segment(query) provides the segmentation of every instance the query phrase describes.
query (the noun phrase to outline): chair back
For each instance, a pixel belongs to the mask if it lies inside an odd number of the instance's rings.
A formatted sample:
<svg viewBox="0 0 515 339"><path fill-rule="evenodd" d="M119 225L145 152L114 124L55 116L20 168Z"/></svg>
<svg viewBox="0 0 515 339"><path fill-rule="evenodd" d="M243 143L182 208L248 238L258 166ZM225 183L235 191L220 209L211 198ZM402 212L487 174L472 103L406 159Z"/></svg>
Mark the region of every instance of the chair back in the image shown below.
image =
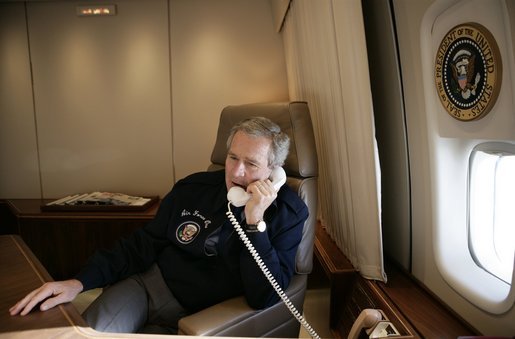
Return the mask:
<svg viewBox="0 0 515 339"><path fill-rule="evenodd" d="M309 216L305 223L303 230L303 236L296 255L296 273L301 274L307 274L311 272L313 259L313 247L317 214L318 193L317 191L318 161L312 123L307 102L294 101L296 102L268 103L262 103L228 106L224 108L221 114L215 145L211 157L211 163L209 171L224 168L227 151L226 143L231 129L235 124L244 119L256 116L260 116L268 118L280 126L282 130L290 136L290 151L283 167L287 175L287 183L301 198L307 205L309 212Z"/></svg>

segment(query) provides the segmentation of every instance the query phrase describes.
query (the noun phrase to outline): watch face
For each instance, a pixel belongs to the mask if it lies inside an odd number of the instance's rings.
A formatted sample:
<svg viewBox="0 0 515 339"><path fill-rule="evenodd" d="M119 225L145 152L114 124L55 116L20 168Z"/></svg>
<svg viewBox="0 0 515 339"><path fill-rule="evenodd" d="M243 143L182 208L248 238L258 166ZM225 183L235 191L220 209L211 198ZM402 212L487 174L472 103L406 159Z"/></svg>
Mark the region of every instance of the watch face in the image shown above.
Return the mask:
<svg viewBox="0 0 515 339"><path fill-rule="evenodd" d="M441 102L447 113L456 119L463 121L468 121L482 118L491 110L495 103L501 86L502 74L502 64L499 50L493 35L483 26L477 23L465 23L452 28L443 38L437 51L434 70L437 93Z"/></svg>
<svg viewBox="0 0 515 339"><path fill-rule="evenodd" d="M257 228L259 232L264 232L266 229L266 223L264 221L260 221L259 223L258 221Z"/></svg>

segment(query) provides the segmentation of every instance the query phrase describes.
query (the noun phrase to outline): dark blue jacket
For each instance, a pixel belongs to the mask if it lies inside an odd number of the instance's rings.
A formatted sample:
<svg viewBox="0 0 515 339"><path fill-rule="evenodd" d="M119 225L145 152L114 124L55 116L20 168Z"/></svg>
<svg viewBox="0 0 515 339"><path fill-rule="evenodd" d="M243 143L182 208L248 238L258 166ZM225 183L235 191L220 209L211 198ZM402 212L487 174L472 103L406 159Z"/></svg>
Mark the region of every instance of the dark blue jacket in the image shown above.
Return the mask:
<svg viewBox="0 0 515 339"><path fill-rule="evenodd" d="M104 286L145 271L156 261L160 268L167 285L183 307L192 312L208 307L226 299L243 294L251 307L259 309L270 306L279 300L276 294L227 219L227 193L224 171L196 173L177 182L170 193L164 198L153 221L127 238L118 241L114 249L97 251L88 264L76 277L84 286L84 290ZM279 192L276 200L265 212L266 232L246 233L274 277L283 288L287 287L295 270L295 256L302 234L303 225L308 215L307 205L285 184ZM243 208L230 207L240 222Z"/></svg>

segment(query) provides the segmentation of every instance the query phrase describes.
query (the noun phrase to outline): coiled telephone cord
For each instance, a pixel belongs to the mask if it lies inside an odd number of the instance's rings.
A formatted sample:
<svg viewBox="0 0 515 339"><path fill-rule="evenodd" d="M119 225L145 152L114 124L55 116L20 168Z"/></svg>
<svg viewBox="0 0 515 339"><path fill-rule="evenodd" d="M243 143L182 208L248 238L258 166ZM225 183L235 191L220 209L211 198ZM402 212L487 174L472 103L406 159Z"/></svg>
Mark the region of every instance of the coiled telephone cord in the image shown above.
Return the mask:
<svg viewBox="0 0 515 339"><path fill-rule="evenodd" d="M226 214L243 242L247 248L261 270L283 302L287 307L291 313L306 330L312 338L320 339L320 337L295 307L284 292L262 260L257 251L246 235L244 231L231 211L230 205L230 201L228 204L228 210Z"/></svg>

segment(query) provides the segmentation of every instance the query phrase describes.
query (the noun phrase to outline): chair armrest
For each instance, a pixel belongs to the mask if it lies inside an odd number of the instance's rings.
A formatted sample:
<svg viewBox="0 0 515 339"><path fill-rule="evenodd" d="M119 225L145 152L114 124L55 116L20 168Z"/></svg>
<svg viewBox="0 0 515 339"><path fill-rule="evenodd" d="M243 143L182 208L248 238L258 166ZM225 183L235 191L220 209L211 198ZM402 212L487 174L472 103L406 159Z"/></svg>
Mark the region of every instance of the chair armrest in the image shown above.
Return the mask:
<svg viewBox="0 0 515 339"><path fill-rule="evenodd" d="M291 315L286 306L280 301L271 307L261 310L252 309L247 303L244 297L243 296L230 299L180 319L178 325L178 334L183 335L210 336L263 336L275 329L279 329L286 323L292 323L298 334L298 325L295 318ZM307 275L294 275L288 287L285 292L298 310L302 313L302 309L307 282Z"/></svg>
<svg viewBox="0 0 515 339"><path fill-rule="evenodd" d="M179 320L179 334L186 335L207 336L215 334L227 327L234 325L250 317L260 311L253 309L248 305L243 296L232 298L188 316L184 317Z"/></svg>

